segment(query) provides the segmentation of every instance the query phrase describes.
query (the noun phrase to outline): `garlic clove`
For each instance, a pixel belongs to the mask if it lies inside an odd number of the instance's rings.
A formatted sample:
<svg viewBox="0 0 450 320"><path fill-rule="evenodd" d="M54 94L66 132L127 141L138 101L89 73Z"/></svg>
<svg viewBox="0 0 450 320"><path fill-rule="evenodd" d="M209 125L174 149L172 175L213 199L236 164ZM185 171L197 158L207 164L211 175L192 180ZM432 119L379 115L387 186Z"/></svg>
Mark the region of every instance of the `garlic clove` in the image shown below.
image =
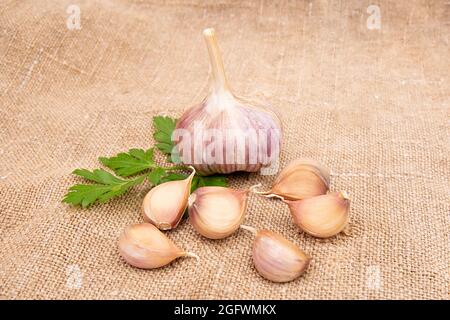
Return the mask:
<svg viewBox="0 0 450 320"><path fill-rule="evenodd" d="M330 182L330 174L328 170L316 162L311 160L302 160L304 159L291 162L287 167L282 170L274 182L270 191L258 193L271 197L277 196L287 200L297 200L304 199L324 194L328 191Z"/></svg>
<svg viewBox="0 0 450 320"><path fill-rule="evenodd" d="M326 238L331 237L343 231L347 227L349 219L349 211L350 203L348 196L345 192L335 192L297 201L285 201L288 205L294 221L294 223L307 233L313 236L321 238Z"/></svg>
<svg viewBox="0 0 450 320"><path fill-rule="evenodd" d="M198 258L195 254L187 252L181 249L176 245L152 224L146 223L141 223L128 226L121 235L118 242L119 252L126 262L138 268L147 269L159 268L168 264L179 257L188 256Z"/></svg>
<svg viewBox="0 0 450 320"><path fill-rule="evenodd" d="M198 233L210 239L222 239L229 236L237 230L245 217L245 211L246 207L248 190L235 190L230 188L211 186L209 187L203 187L199 188L190 195L188 209L190 222Z"/></svg>
<svg viewBox="0 0 450 320"><path fill-rule="evenodd" d="M142 206L142 209L144 220L153 224L161 230L169 230L175 228L180 221L187 207L191 187L191 183L195 173L195 168L193 171L185 180L172 181L166 182L152 188L144 198Z"/></svg>
<svg viewBox="0 0 450 320"><path fill-rule="evenodd" d="M323 180L326 185L330 185L330 173L328 169L317 161L309 159L297 159L290 162L280 173L275 181L278 182L286 177L290 175L294 172L299 170L299 168L305 167L305 168L313 171Z"/></svg>
<svg viewBox="0 0 450 320"><path fill-rule="evenodd" d="M199 174L206 175L217 173L224 174L239 171L255 172L275 164L279 155L281 143L281 122L273 111L267 106L249 102L234 96L229 89L220 52L217 43L214 29L208 27L203 33L208 50L211 67L211 74L209 95L202 102L187 110L177 122L172 138L176 145L176 151L183 163L194 166Z"/></svg>
<svg viewBox="0 0 450 320"><path fill-rule="evenodd" d="M268 230L257 230L252 227L246 226L241 226L241 228L252 232L255 236L252 253L252 257L254 265L259 274L270 281L277 282L288 282L297 278L306 270L309 265L311 258L300 249L297 245L278 234Z"/></svg>

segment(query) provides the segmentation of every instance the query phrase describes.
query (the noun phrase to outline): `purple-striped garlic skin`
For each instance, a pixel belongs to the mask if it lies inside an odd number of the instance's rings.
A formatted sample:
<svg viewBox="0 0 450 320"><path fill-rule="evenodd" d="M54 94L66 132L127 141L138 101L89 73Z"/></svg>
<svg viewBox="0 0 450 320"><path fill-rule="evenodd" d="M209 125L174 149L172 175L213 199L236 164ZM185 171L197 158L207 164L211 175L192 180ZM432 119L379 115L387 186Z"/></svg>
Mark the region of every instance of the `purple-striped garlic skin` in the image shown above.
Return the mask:
<svg viewBox="0 0 450 320"><path fill-rule="evenodd" d="M210 102L207 98L202 104L193 107L184 113L177 123L174 138L181 161L185 164L193 166L200 175L210 175L215 173L226 174L238 171L255 172L274 163L278 158L281 145L281 131L278 119L275 114L249 105L245 105L236 99L234 104L226 103L226 108L212 103L222 103L219 101Z"/></svg>
<svg viewBox="0 0 450 320"><path fill-rule="evenodd" d="M311 258L303 252L300 248L290 241L278 234L268 230L261 230L257 231L253 246L252 258L256 269L260 275L269 280L275 282L288 282L293 280L300 276L305 271L309 265Z"/></svg>

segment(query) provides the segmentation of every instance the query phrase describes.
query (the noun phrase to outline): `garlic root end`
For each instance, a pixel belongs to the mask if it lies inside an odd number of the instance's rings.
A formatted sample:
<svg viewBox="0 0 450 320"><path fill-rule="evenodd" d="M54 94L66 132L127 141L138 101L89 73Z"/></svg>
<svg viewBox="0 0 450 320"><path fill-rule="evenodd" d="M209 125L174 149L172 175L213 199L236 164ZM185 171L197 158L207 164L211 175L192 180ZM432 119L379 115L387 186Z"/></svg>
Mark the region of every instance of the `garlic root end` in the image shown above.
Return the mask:
<svg viewBox="0 0 450 320"><path fill-rule="evenodd" d="M285 198L279 195L275 194L266 194L265 197L270 198L276 198L282 200L284 202L286 202Z"/></svg>
<svg viewBox="0 0 450 320"><path fill-rule="evenodd" d="M262 195L269 193L265 191L260 191L256 190L256 189L261 187L262 185L261 183L257 183L259 184L252 185L248 190L253 193L258 194L264 194Z"/></svg>
<svg viewBox="0 0 450 320"><path fill-rule="evenodd" d="M285 200L282 196L275 194L271 193L271 190L267 191L261 191L255 190L258 188L262 186L261 182L257 184L252 186L248 189L252 193L264 196L268 198L276 198L280 199L284 201Z"/></svg>
<svg viewBox="0 0 450 320"><path fill-rule="evenodd" d="M224 69L222 58L217 42L214 28L208 28L203 30L203 35L205 39L207 45L212 73L212 80L211 85L212 85L211 89L215 89L219 92L225 91L229 91Z"/></svg>
<svg viewBox="0 0 450 320"><path fill-rule="evenodd" d="M192 172L189 177L191 177L195 175L196 171L194 167L192 166L188 166L188 168L192 170Z"/></svg>
<svg viewBox="0 0 450 320"><path fill-rule="evenodd" d="M166 222L162 222L157 224L157 228L164 231L170 230L172 229L172 225L171 224Z"/></svg>
<svg viewBox="0 0 450 320"><path fill-rule="evenodd" d="M244 225L240 225L240 229L241 228L252 233L252 234L256 236L256 235L258 232L256 228L250 226Z"/></svg>
<svg viewBox="0 0 450 320"><path fill-rule="evenodd" d="M345 191L341 191L340 194L345 200L350 200L349 198L349 194Z"/></svg>
<svg viewBox="0 0 450 320"><path fill-rule="evenodd" d="M352 234L352 226L351 228L350 224L347 224L342 231L342 233L346 236L351 236Z"/></svg>
<svg viewBox="0 0 450 320"><path fill-rule="evenodd" d="M184 252L183 256L187 257L191 257L196 259L198 263L199 261L200 263L200 259L201 260L199 256L194 253L190 252Z"/></svg>

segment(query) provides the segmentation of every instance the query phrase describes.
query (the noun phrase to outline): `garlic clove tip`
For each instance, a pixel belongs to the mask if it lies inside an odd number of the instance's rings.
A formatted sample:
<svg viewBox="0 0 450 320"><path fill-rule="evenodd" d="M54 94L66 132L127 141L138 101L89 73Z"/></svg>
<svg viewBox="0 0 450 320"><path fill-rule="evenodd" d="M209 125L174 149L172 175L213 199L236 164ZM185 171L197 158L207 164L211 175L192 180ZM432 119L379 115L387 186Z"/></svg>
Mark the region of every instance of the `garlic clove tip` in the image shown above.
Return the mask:
<svg viewBox="0 0 450 320"><path fill-rule="evenodd" d="M184 252L182 255L182 256L194 258L196 259L197 263L200 262L201 259L200 258L197 254L190 252Z"/></svg>

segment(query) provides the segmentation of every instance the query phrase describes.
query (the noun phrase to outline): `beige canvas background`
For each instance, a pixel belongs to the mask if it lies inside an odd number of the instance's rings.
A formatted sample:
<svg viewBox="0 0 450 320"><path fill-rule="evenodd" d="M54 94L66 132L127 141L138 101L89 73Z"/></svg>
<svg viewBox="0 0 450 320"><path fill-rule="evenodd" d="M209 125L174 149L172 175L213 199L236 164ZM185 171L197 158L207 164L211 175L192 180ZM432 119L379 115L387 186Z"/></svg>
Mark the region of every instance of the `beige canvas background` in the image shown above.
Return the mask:
<svg viewBox="0 0 450 320"><path fill-rule="evenodd" d="M449 70L450 5L444 1L376 1L381 13L381 30L367 29L367 8L373 1L128 1L124 0L62 1L0 0L0 297L7 299L35 298L152 299L171 298L336 299L449 299ZM76 167L97 168L97 156L109 156L133 147L152 146L151 116L163 114L175 116L204 97L207 88L208 62L201 31L210 25L216 28L229 81L236 94L269 100L281 114L285 137L281 165L300 157L311 157L332 168L332 190L346 190L352 197L351 216L352 236L319 241L301 233L292 225L287 207L276 201L251 197L245 224L277 231L301 246L314 259L306 275L288 284L274 284L259 277L251 263L251 237L242 231L220 242L201 238L186 221L167 235L179 245L198 254L203 260L181 259L163 269L148 271L134 269L122 261L118 254L115 240L126 225L142 221L139 210L146 187L137 188L121 198L85 211L59 203L69 186L79 181L69 173ZM260 182L268 186L274 177L251 174L230 178L231 186L244 187ZM81 8L81 30L68 30L66 8L73 3Z"/></svg>

